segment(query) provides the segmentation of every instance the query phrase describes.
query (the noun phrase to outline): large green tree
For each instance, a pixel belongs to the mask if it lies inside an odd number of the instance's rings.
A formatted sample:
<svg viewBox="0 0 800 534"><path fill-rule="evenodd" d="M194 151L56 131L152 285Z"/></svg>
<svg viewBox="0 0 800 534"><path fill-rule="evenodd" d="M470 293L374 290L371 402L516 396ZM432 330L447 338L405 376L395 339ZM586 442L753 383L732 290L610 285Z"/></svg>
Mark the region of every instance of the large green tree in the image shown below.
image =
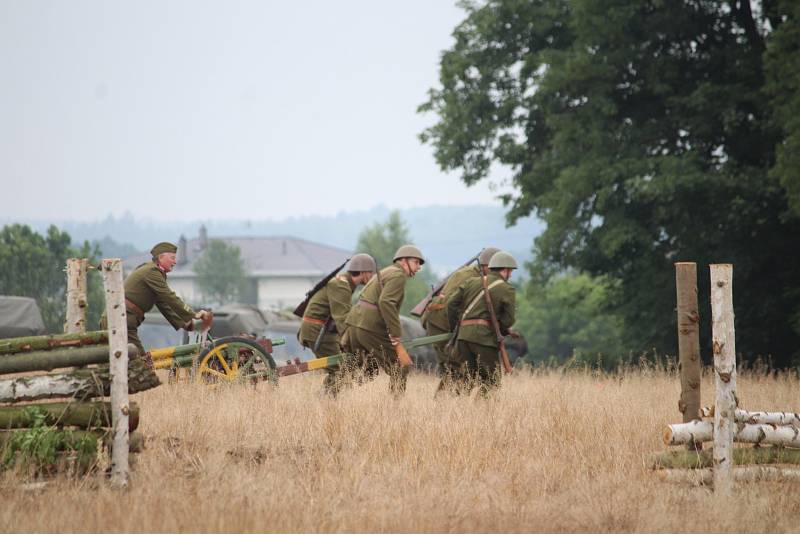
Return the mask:
<svg viewBox="0 0 800 534"><path fill-rule="evenodd" d="M11 224L0 229L0 294L31 297L36 300L46 327L50 333L63 332L66 308L66 262L69 257L88 258L91 265L99 262L100 250L86 242L79 248L72 247L70 235L51 225L43 237L27 225ZM87 329L98 329L100 316L104 310L105 302L101 278L97 272L90 270L87 276Z"/></svg>
<svg viewBox="0 0 800 534"><path fill-rule="evenodd" d="M240 250L237 246L228 244L221 240L210 240L200 258L195 262L194 270L197 275L197 284L204 297L212 304L222 305L243 300L248 289L248 280Z"/></svg>
<svg viewBox="0 0 800 534"><path fill-rule="evenodd" d="M534 282L543 283L555 273L568 268L615 280L616 294L609 297L610 311L622 314L630 350L656 349L674 353L676 346L673 261L698 261L704 346L708 347L708 263L734 263L734 298L737 316L737 349L749 356L769 354L782 366L798 355L800 336L790 322L800 309L800 255L797 250L800 216L789 207L797 198L786 191L797 179L796 153L797 117L781 117L797 107L797 2L763 1L760 12L753 12L749 1L573 0L494 0L480 3L463 2L467 17L454 30L455 43L440 59L440 87L432 89L420 110L437 114L438 122L422 133L422 140L433 145L438 163L444 170L457 170L468 185L488 178L493 168L509 171L514 192L505 196L509 223L532 212L548 224L535 246ZM783 66L792 66L790 80L781 79Z"/></svg>
<svg viewBox="0 0 800 534"><path fill-rule="evenodd" d="M364 252L373 256L378 264L379 268L385 267L391 264L395 253L400 246L413 242L406 225L397 210L391 212L385 222L379 222L365 228L359 234L356 248L356 252ZM407 281L405 295L401 311L406 316L412 308L428 294L433 277L430 264L426 263L424 267L412 278Z"/></svg>

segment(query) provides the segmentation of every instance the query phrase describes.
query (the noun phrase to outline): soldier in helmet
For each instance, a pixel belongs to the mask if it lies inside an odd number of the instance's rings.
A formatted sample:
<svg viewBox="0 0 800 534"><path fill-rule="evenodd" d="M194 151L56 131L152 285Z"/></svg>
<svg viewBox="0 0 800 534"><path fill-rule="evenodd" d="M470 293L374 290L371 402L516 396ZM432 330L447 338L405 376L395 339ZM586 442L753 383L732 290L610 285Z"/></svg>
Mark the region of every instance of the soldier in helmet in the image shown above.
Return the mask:
<svg viewBox="0 0 800 534"><path fill-rule="evenodd" d="M351 257L345 272L333 277L325 286L315 293L309 301L303 316L298 338L302 346L311 348L317 358L340 354L340 336L346 329L346 317L350 310L353 291L357 286L365 284L370 280L377 269L375 260L368 254L360 253ZM341 383L340 370L338 366L334 368L326 368L327 375L324 382L325 391L334 396L338 393ZM323 327L325 331L317 344L317 342Z"/></svg>
<svg viewBox="0 0 800 534"><path fill-rule="evenodd" d="M447 315L450 328L454 330L458 325L458 331L455 350L457 363L464 369L467 389L474 383L479 383L482 395L487 395L490 390L499 386L500 372L499 348L496 335L491 322L491 317L484 294L484 285L481 277L475 277L467 280L459 286L447 303ZM510 329L515 320L515 289L508 281L517 265L516 260L507 252L499 251L492 256L488 264L489 272L486 281L495 315L498 321L501 335L517 335Z"/></svg>
<svg viewBox="0 0 800 534"><path fill-rule="evenodd" d="M462 267L454 272L447 281L441 292L432 299L421 319L428 336L451 332L447 314L447 303L454 292L466 280L488 274L488 265L491 258L500 249L493 247L486 247L480 253L478 259L478 266L472 264ZM438 363L438 371L441 379L436 392L437 396L441 391L449 390L456 394L460 393L458 381L453 382L454 375L458 372L458 366L454 364L451 352L445 348L446 342L435 344Z"/></svg>
<svg viewBox="0 0 800 534"><path fill-rule="evenodd" d="M192 319L201 319L209 328L213 319L210 311L202 310L196 312L181 300L167 285L167 275L177 263L177 246L168 242L160 242L151 249L151 261L141 264L128 275L124 282L124 288L128 334L128 341L138 348L140 357L144 357L145 353L143 346L138 336L138 327L144 320L145 313L155 306L176 330L183 328L191 331L193 327ZM101 328L107 328L107 320L105 314L101 319Z"/></svg>
<svg viewBox="0 0 800 534"><path fill-rule="evenodd" d="M408 369L399 365L396 349L401 337L401 326L399 313L404 297L406 280L416 274L421 268L425 261L421 251L414 245L403 245L396 252L393 258L393 264L384 268L366 285L357 302L348 314L346 322L348 326L346 342L349 350L357 354L355 362L363 368L367 376L371 378L376 374L379 367L390 376L390 390L397 396L405 391Z"/></svg>

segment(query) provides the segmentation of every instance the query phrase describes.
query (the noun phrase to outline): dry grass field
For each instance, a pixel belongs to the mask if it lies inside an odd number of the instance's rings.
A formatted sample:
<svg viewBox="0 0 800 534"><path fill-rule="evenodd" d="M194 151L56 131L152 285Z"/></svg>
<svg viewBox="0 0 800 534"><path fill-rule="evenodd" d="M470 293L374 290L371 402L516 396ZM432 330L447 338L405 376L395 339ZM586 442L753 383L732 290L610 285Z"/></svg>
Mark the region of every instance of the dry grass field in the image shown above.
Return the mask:
<svg viewBox="0 0 800 534"><path fill-rule="evenodd" d="M434 377L412 374L407 395L399 401L389 397L387 377L346 392L336 401L320 396L321 375L313 374L285 377L276 389L267 384L217 389L191 385L166 385L136 396L142 408L141 430L148 438L148 447L136 460L129 492L111 491L98 474L83 480L58 479L36 491L22 491L16 475L6 474L0 482L0 527L3 531L76 533L143 532L293 532L297 531L524 532L665 531L788 532L800 530L800 486L772 483L739 484L730 500L715 497L708 489L662 483L644 466L647 453L664 449L660 440L662 425L681 420L676 408L680 382L673 373L644 368L616 376L550 371L506 377L502 390L493 399L457 398L433 399ZM739 396L745 409L800 411L800 381L792 377L765 377L746 373L739 377ZM712 382L707 375L703 388L704 401L712 398Z"/></svg>

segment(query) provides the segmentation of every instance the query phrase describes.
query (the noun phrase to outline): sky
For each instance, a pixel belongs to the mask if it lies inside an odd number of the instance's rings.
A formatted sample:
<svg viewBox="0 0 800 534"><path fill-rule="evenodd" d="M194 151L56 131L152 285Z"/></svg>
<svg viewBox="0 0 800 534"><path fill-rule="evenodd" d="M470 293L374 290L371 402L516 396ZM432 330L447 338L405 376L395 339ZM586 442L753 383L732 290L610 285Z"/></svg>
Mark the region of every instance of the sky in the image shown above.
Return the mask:
<svg viewBox="0 0 800 534"><path fill-rule="evenodd" d="M435 163L431 146L421 144L416 136L436 118L415 113L430 87L437 85L440 52L452 45L451 31L465 16L452 0L358 1L103 1L9 1L0 2L0 195L5 219L95 220L113 214L174 221L188 219L277 219L306 214L328 215L383 205L396 209L430 205L500 204L488 183L466 188L456 174L443 174Z"/></svg>

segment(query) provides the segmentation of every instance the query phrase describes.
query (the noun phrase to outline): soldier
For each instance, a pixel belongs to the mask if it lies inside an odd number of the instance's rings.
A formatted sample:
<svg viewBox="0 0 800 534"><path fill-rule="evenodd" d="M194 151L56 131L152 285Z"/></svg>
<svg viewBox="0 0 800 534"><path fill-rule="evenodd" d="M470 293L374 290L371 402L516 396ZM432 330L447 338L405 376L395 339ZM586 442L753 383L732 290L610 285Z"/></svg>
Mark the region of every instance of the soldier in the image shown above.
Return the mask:
<svg viewBox="0 0 800 534"><path fill-rule="evenodd" d="M462 283L471 278L475 278L488 273L488 265L491 258L500 249L493 247L486 247L480 253L478 259L479 266L467 265L453 272L439 294L432 299L421 319L423 325L426 329L426 334L430 336L451 332L447 315L447 303L451 295ZM438 363L438 370L440 377L440 382L436 391L437 396L441 391L449 390L456 394L460 393L457 382L453 382L453 377L458 371L458 366L454 364L450 351L445 348L446 342L435 344Z"/></svg>
<svg viewBox="0 0 800 534"><path fill-rule="evenodd" d="M140 357L145 357L145 352L138 335L138 327L144 320L145 314L155 305L176 330L183 328L190 331L193 329L192 319L201 319L208 328L213 318L209 311L203 310L196 312L182 301L167 285L167 273L171 271L176 263L177 246L167 242L160 242L151 249L152 260L139 266L125 279L124 286L128 334L128 341L138 348ZM101 320L101 328L106 328L106 319L104 315Z"/></svg>
<svg viewBox="0 0 800 534"><path fill-rule="evenodd" d="M375 260L368 254L361 253L353 256L348 263L346 271L334 277L310 298L304 314L298 336L300 343L305 347L311 348L317 358L329 356L340 353L340 336L346 329L346 317L350 310L353 291L357 286L365 284L370 280L377 269ZM325 391L333 396L338 394L341 382L340 368L338 367L326 368L327 375L323 384ZM318 343L317 341L324 326L325 331Z"/></svg>
<svg viewBox="0 0 800 534"><path fill-rule="evenodd" d="M499 349L497 338L491 322L491 317L484 293L484 282L481 277L473 277L462 283L449 299L447 305L447 316L451 330L455 330L458 324L455 356L457 363L462 366L466 375L463 379L469 382L466 386L468 391L472 383L479 382L481 386L481 395L486 396L491 389L498 387L500 378ZM518 264L508 252L500 251L494 254L489 262L489 272L486 281L494 312L502 335L518 335L510 329L515 320L515 292L513 287L508 281Z"/></svg>
<svg viewBox="0 0 800 534"><path fill-rule="evenodd" d="M403 245L396 252L393 258L393 264L382 269L364 288L357 303L348 314L346 322L348 326L346 343L349 350L358 354L354 362L361 366L368 378L373 378L380 366L390 377L390 391L396 395L400 395L405 391L408 369L399 365L396 348L401 338L401 326L399 313L404 297L406 280L416 274L421 268L425 261L421 251L413 245Z"/></svg>

